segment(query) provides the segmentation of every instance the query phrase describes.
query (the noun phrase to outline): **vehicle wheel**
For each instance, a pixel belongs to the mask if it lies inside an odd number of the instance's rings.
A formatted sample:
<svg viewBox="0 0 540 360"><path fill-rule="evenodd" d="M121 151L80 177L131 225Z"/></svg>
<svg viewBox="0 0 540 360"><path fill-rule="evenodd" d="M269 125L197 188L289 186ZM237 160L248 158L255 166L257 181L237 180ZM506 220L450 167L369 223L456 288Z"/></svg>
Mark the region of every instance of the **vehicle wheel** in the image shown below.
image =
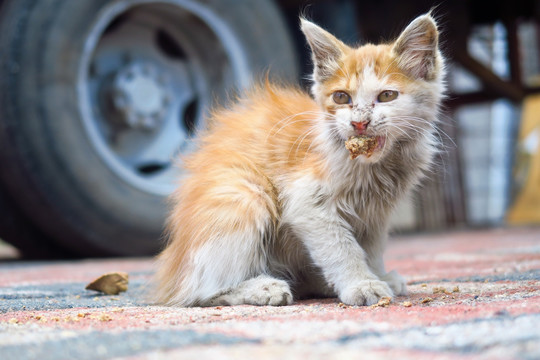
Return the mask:
<svg viewBox="0 0 540 360"><path fill-rule="evenodd" d="M191 139L204 125L204 113L215 99L225 99L229 90L247 88L254 76L268 70L282 78L297 79L297 67L295 54L279 12L271 0L204 0L12 0L4 4L0 18L0 167L0 184L25 217L59 246L85 256L122 255L145 255L155 253L161 246L159 240L166 212L165 198L174 188L175 179L181 176L181 167L173 166L173 159L193 149ZM17 245L17 237L12 234L6 240Z"/></svg>

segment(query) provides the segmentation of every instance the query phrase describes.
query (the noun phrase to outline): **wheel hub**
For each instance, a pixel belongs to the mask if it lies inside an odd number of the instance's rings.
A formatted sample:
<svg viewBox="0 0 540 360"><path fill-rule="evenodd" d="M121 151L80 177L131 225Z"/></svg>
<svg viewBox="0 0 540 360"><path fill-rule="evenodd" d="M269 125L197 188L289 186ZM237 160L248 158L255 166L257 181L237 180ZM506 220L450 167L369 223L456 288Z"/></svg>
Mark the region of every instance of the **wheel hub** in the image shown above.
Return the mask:
<svg viewBox="0 0 540 360"><path fill-rule="evenodd" d="M170 194L177 186L176 182L183 169L173 164L179 153L188 154L198 147L192 139L198 130L205 127L205 110L214 100L226 98L226 90L237 86L242 89L249 83L250 71L243 44L218 15L212 11L213 6L194 0L123 0L110 2L88 36L79 72L78 89L82 100L80 104L84 125L92 143L107 166L130 185L142 191L161 196Z"/></svg>
<svg viewBox="0 0 540 360"><path fill-rule="evenodd" d="M153 130L162 125L166 118L171 101L171 95L166 82L164 75L160 73L156 66L149 63L136 63L132 62L125 65L114 75L111 94L113 106L117 113L122 124L131 128L147 130Z"/></svg>

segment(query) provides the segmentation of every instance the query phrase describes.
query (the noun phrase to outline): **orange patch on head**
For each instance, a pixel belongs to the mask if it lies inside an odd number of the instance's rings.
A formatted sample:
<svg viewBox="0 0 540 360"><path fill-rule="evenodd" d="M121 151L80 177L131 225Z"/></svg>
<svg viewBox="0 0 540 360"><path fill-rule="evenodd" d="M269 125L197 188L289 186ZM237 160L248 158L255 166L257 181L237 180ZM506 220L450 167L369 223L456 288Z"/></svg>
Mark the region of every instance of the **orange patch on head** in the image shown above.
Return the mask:
<svg viewBox="0 0 540 360"><path fill-rule="evenodd" d="M334 91L345 91L353 97L358 89L363 84L364 78L364 70L369 69L379 80L396 84L400 89L405 88L411 83L415 81L398 67L398 62L396 56L392 50L392 44L384 44L378 45L369 44L356 48L350 48L345 51L338 68L335 73L326 80L320 83L320 91L322 95L323 106L329 113L334 114L337 109L346 105L338 105L330 99Z"/></svg>

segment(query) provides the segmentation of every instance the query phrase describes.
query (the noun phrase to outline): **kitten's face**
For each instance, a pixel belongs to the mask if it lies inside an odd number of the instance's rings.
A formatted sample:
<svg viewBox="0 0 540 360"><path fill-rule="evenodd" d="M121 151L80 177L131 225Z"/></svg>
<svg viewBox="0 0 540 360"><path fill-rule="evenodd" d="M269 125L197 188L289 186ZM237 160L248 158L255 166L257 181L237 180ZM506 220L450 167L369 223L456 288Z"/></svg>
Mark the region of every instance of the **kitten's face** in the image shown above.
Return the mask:
<svg viewBox="0 0 540 360"><path fill-rule="evenodd" d="M432 128L442 90L442 67L441 58L437 48L438 35L435 23L428 15L415 20L394 43L381 45L367 45L354 49L347 46L322 29L311 23L302 22L302 28L312 49L315 68L313 77L314 83L312 90L314 97L327 114L324 125L326 132L331 139L340 145L351 136L360 135L376 137L378 146L371 157L360 156L361 161L377 162L400 141L408 141L421 138Z"/></svg>

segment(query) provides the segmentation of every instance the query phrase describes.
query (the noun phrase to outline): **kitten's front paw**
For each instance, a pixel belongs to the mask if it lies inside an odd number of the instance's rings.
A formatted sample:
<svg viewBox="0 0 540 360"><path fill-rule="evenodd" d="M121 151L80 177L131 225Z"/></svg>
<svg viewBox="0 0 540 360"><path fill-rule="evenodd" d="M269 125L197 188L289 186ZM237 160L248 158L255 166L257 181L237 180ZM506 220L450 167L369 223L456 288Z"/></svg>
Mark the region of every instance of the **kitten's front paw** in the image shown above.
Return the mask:
<svg viewBox="0 0 540 360"><path fill-rule="evenodd" d="M398 273L394 270L381 277L381 279L389 285L395 295L406 295L407 293L407 289L406 282L405 278Z"/></svg>
<svg viewBox="0 0 540 360"><path fill-rule="evenodd" d="M349 305L370 305L375 304L383 297L392 297L393 295L392 291L388 285L384 282L379 280L363 280L345 289L341 292L339 297L342 302Z"/></svg>

